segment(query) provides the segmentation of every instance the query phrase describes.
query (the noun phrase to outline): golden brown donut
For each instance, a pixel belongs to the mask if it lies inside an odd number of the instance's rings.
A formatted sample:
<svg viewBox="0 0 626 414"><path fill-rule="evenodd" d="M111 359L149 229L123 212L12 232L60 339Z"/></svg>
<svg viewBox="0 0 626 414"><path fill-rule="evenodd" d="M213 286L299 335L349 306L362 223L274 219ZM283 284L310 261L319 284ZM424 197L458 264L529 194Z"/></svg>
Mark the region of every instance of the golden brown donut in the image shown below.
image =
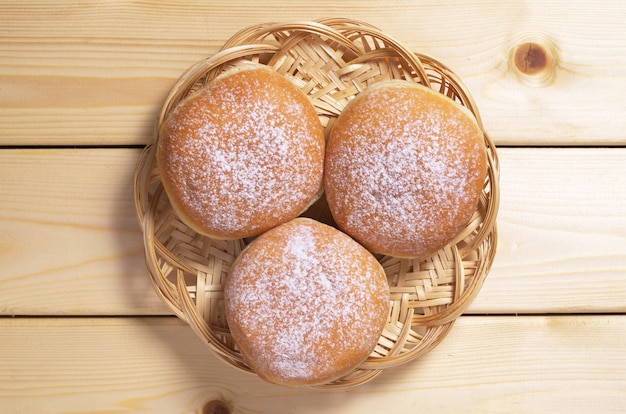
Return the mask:
<svg viewBox="0 0 626 414"><path fill-rule="evenodd" d="M324 185L330 210L338 226L373 252L399 257L420 257L432 254L451 242L467 224L475 210L486 178L487 162L484 135L475 118L467 109L443 95L419 84L400 80L383 82L369 88L354 99L338 117L327 142Z"/></svg>
<svg viewBox="0 0 626 414"><path fill-rule="evenodd" d="M262 65L253 66L230 70L184 100L170 113L161 126L157 150L157 163L163 185L174 209L184 222L199 233L222 239L234 239L257 235L270 228L296 217L316 199L322 187L324 147L324 131L313 105L297 87L281 75Z"/></svg>
<svg viewBox="0 0 626 414"><path fill-rule="evenodd" d="M264 233L247 246L233 264L225 285L225 307L228 326L243 356L253 370L262 378L273 383L293 387L326 383L353 369L369 356L379 340L389 313L389 288L384 271L372 254L345 234L330 226L308 218L297 218Z"/></svg>

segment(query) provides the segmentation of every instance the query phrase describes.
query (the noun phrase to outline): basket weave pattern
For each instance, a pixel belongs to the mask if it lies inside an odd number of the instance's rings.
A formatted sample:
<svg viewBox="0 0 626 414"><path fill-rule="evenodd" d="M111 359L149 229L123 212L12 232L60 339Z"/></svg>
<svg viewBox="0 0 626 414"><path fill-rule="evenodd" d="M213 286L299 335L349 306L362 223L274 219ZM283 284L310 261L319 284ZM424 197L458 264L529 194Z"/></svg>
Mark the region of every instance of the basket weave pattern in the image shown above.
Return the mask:
<svg viewBox="0 0 626 414"><path fill-rule="evenodd" d="M284 24L264 24L250 27L234 35L217 54L192 66L178 80L165 101L156 130L176 104L223 72L235 66L252 62L269 66L292 81L311 99L327 132L343 109L354 97L375 82L392 79L404 79L423 84L455 100L468 108L482 125L476 105L460 80L450 69L431 57L409 51L401 44L371 25L349 19L331 19L321 21ZM477 210L466 227L454 241L431 257L405 260L381 255L379 260L386 272L391 290L391 308L388 322L375 350L358 368L339 379L319 387L348 387L366 383L387 368L405 363L427 353L444 338L458 316L466 309L478 292L492 264L496 248L496 217L499 201L497 152L489 137L484 134L488 152L488 174ZM224 314L223 285L231 265L246 244L246 240L215 240L198 234L182 223L173 210L162 187L155 162L156 136L154 143L146 147L137 165L135 177L135 206L144 237L146 263L152 283L161 299L203 339L216 355L229 364L245 371L250 371L230 335ZM323 197L305 214L324 222L333 223Z"/></svg>

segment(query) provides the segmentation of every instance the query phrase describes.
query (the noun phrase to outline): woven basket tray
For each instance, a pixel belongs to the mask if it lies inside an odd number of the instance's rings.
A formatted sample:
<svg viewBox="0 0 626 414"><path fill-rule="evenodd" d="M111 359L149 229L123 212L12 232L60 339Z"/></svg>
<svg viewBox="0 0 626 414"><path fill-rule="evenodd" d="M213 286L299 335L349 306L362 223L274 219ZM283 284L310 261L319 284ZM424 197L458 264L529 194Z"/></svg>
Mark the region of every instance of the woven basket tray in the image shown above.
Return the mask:
<svg viewBox="0 0 626 414"><path fill-rule="evenodd" d="M194 65L179 78L163 105L156 130L172 108L190 93L202 87L222 72L238 65L253 62L269 66L295 83L312 101L327 132L348 102L372 83L389 79L404 79L423 84L459 102L473 112L482 128L479 113L470 95L457 76L449 69L433 58L407 50L404 46L376 28L365 23L346 18L286 24L266 24L250 27L234 35L217 54ZM477 210L467 226L455 240L431 257L410 260L383 256L379 259L388 276L392 303L388 322L375 350L365 362L342 378L319 387L348 387L366 383L387 368L405 363L423 355L437 345L449 331L457 317L467 308L481 287L493 261L496 245L496 217L499 199L498 182L498 162L495 146L485 133L488 152L488 174ZM188 323L198 336L225 362L244 371L251 371L239 352L229 332L224 313L223 285L231 265L246 244L246 240L225 241L212 239L198 234L186 226L174 213L161 184L155 162L156 136L154 143L146 147L137 165L135 177L135 204L140 224L143 230L147 268L157 293L176 315ZM323 196L306 214L323 222L333 223Z"/></svg>

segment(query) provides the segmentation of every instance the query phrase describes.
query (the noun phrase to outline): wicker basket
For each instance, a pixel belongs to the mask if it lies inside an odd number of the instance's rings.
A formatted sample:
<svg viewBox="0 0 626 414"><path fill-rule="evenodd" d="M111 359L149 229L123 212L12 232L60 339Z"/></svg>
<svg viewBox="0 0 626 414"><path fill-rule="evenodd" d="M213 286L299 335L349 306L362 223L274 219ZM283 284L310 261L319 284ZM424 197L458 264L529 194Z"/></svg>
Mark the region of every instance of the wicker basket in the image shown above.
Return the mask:
<svg viewBox="0 0 626 414"><path fill-rule="evenodd" d="M321 21L257 25L236 33L217 54L196 64L182 75L167 97L158 121L159 125L171 109L185 96L203 86L221 72L238 65L252 62L267 65L288 78L310 97L327 132L348 102L372 83L388 79L405 79L423 84L459 102L473 112L482 128L479 113L470 95L457 76L448 68L433 58L407 50L403 45L371 25L348 19L330 19ZM338 380L319 387L348 387L366 383L387 368L405 363L423 355L437 345L449 331L457 317L466 309L479 290L491 266L496 250L496 216L499 202L497 153L489 137L484 135L488 151L488 174L477 210L464 231L450 244L431 257L410 260L390 257L378 257L388 277L392 303L388 322L376 348L369 358L357 368ZM232 339L224 316L223 285L231 265L246 244L246 240L225 241L212 239L198 234L181 222L174 212L163 189L155 163L155 143L146 147L137 165L135 179L135 203L139 221L143 230L147 268L157 293L176 315L188 323L198 336L225 362L244 371L250 371ZM328 224L332 220L323 196L306 214Z"/></svg>

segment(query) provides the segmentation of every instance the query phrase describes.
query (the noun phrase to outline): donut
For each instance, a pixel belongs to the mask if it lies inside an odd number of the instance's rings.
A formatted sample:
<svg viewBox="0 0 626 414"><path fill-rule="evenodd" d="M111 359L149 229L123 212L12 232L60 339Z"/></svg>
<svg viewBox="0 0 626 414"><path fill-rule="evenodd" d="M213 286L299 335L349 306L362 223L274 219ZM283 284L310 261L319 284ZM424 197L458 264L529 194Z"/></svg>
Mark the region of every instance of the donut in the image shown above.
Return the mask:
<svg viewBox="0 0 626 414"><path fill-rule="evenodd" d="M184 99L167 115L159 129L156 160L163 187L174 210L183 222L198 233L218 239L236 239L254 236L298 216L321 195L325 144L324 131L315 108L306 96L285 77L265 66L252 64L227 71Z"/></svg>
<svg viewBox="0 0 626 414"><path fill-rule="evenodd" d="M447 97L429 88L410 81L394 80L374 84L352 100L338 117L330 132L326 150L324 181L327 203L337 226L373 252L401 258L416 258L430 256L447 245L462 231L476 210L487 174L487 159L484 135L474 116L469 110Z"/></svg>
<svg viewBox="0 0 626 414"><path fill-rule="evenodd" d="M357 367L371 354L380 338L389 313L389 286L383 269L374 256L350 237L333 227L312 219L299 217L272 229L258 237L245 248L232 265L224 287L225 314L229 329L246 362L259 377L271 383L292 387L328 383Z"/></svg>

